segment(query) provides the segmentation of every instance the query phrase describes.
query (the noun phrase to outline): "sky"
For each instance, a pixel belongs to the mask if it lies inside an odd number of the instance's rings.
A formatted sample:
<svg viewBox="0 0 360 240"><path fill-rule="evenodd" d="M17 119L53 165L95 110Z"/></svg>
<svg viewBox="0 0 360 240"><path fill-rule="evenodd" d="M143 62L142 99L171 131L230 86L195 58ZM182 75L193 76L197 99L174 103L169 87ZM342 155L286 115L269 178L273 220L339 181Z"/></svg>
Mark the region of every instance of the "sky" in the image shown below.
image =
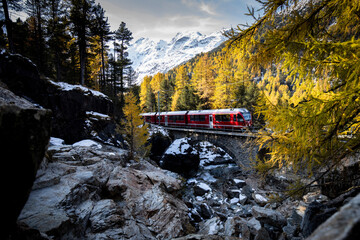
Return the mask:
<svg viewBox="0 0 360 240"><path fill-rule="evenodd" d="M178 32L195 31L206 34L234 27L234 28L239 24L252 23L252 18L245 15L248 11L246 6L253 7L256 9L260 7L255 0L96 0L105 10L111 26L111 30L116 30L119 26L121 21L125 22L128 28L133 34L135 40L141 37L149 38L155 41L162 40L170 41Z"/></svg>

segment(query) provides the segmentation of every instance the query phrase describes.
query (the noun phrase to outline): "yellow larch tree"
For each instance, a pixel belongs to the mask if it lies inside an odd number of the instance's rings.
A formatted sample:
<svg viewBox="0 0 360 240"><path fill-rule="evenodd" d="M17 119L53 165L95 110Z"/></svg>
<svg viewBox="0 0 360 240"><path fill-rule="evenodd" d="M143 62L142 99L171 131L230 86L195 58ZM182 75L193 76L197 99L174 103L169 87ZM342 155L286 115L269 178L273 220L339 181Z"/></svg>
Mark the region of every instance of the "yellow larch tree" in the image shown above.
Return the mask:
<svg viewBox="0 0 360 240"><path fill-rule="evenodd" d="M141 158L147 155L151 146L146 144L149 136L147 127L141 118L140 114L141 112L139 107L136 103L137 100L134 94L130 91L125 97L125 105L123 110L125 115L124 128L127 142L129 146L130 158L134 158L136 152Z"/></svg>

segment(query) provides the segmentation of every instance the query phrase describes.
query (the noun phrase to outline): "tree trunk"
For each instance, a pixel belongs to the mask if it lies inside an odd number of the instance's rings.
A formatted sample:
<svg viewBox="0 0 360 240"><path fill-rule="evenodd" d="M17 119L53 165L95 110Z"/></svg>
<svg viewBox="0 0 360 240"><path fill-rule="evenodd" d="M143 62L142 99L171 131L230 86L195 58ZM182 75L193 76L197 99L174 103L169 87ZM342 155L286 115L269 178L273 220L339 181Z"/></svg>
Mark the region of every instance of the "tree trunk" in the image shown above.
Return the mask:
<svg viewBox="0 0 360 240"><path fill-rule="evenodd" d="M12 22L9 16L9 14L7 0L2 0L3 7L5 18L5 22L7 33L8 41L9 45L9 49L11 53L13 53L15 52L13 40L12 31Z"/></svg>

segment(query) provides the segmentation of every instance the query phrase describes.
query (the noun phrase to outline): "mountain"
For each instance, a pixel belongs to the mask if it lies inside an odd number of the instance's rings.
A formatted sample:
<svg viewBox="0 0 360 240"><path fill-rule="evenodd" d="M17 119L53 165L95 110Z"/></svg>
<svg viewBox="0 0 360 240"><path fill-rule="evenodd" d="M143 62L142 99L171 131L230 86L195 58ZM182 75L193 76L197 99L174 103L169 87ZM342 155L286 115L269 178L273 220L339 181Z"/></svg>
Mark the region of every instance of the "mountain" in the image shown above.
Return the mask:
<svg viewBox="0 0 360 240"><path fill-rule="evenodd" d="M178 65L192 58L196 55L202 52L207 52L217 47L227 39L223 34L219 31L208 35L204 35L198 32L193 32L177 33L175 37L169 42L162 40L155 42L147 38L141 38L131 44L128 50L129 57L133 63L132 66L139 75L137 81L138 85L140 83L145 75L154 75L159 72L164 73Z"/></svg>

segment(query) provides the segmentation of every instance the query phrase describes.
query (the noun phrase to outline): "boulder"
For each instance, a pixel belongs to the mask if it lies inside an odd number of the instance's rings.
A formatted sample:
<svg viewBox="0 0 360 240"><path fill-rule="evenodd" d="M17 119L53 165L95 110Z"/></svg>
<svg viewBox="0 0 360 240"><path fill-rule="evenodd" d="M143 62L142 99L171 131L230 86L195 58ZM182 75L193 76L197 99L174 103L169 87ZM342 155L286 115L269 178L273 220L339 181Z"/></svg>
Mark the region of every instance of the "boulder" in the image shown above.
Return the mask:
<svg viewBox="0 0 360 240"><path fill-rule="evenodd" d="M342 159L338 167L334 169L323 177L318 180L318 184L322 193L332 199L338 197L340 193L346 192L354 186L360 186L360 156L359 152ZM323 173L319 171L318 175L323 175Z"/></svg>
<svg viewBox="0 0 360 240"><path fill-rule="evenodd" d="M276 211L271 209L267 209L262 207L254 206L252 209L252 213L255 218L262 224L266 224L280 228L281 228L286 225L286 220L282 214Z"/></svg>
<svg viewBox="0 0 360 240"><path fill-rule="evenodd" d="M337 210L336 208L330 207L316 201L310 203L307 208L301 225L302 234L304 237L308 237L318 226L324 222L336 212Z"/></svg>
<svg viewBox="0 0 360 240"><path fill-rule="evenodd" d="M198 152L195 148L191 146L189 138L184 138L180 139L176 139L170 146L166 151L160 161L160 166L165 169L181 174L188 177L195 173L198 168L200 160Z"/></svg>
<svg viewBox="0 0 360 240"><path fill-rule="evenodd" d="M210 192L211 192L211 188L205 183L199 183L195 184L193 188L195 196L202 196L207 193Z"/></svg>
<svg viewBox="0 0 360 240"><path fill-rule="evenodd" d="M149 157L156 162L159 163L161 158L165 152L167 148L171 145L171 140L169 136L166 136L161 133L162 132L158 132L153 134L152 134L149 141L151 145L150 155Z"/></svg>
<svg viewBox="0 0 360 240"><path fill-rule="evenodd" d="M310 240L322 240L331 239L336 240L355 239L359 239L360 235L360 228L359 230L360 222L360 194L359 194L345 205L336 213L330 217L327 221L320 225L307 239Z"/></svg>
<svg viewBox="0 0 360 240"><path fill-rule="evenodd" d="M39 107L22 98L17 96L8 90L0 87L0 139L2 166L4 172L1 176L1 181L3 183L3 203L7 210L3 212L3 216L6 221L3 221L3 230L0 235L8 235L10 231L14 229L16 225L16 220L28 198L32 186L35 179L36 173L44 156L47 145L50 137L51 111Z"/></svg>
<svg viewBox="0 0 360 240"><path fill-rule="evenodd" d="M48 148L47 159L39 171L32 191L29 198L18 219L19 224L26 224L29 228L39 231L42 235L58 239L169 239L182 236L194 230L189 223L188 209L184 203L176 197L182 189L181 181L168 172L152 165L144 160L132 163L126 162L127 151L110 146L99 144L93 144L89 141L83 141L72 145L54 145Z"/></svg>
<svg viewBox="0 0 360 240"><path fill-rule="evenodd" d="M257 204L261 206L265 206L268 202L268 199L262 195L258 193L253 193L252 196L254 200Z"/></svg>
<svg viewBox="0 0 360 240"><path fill-rule="evenodd" d="M262 227L257 233L254 239L255 240L271 240L270 236L269 235L269 234L266 229Z"/></svg>

